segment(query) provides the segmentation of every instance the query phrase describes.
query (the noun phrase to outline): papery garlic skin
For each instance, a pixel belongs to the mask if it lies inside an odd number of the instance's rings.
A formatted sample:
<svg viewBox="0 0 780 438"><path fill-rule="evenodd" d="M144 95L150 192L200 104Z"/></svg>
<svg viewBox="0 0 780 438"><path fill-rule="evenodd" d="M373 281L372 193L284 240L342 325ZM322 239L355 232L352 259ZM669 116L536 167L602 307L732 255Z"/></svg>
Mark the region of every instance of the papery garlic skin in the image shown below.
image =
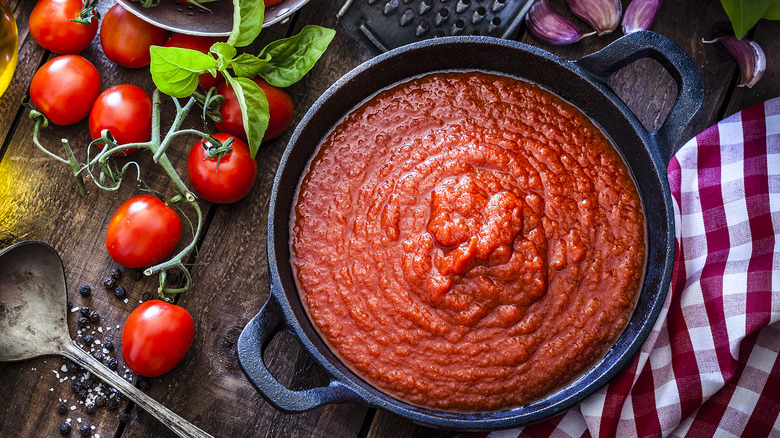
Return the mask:
<svg viewBox="0 0 780 438"><path fill-rule="evenodd" d="M615 30L620 23L622 12L622 4L620 0L567 0L568 5L573 14L586 22L597 32L598 36L610 33Z"/></svg>
<svg viewBox="0 0 780 438"><path fill-rule="evenodd" d="M626 9L622 23L622 30L625 35L642 30L649 30L655 18L657 12L661 4L661 0L632 0Z"/></svg>
<svg viewBox="0 0 780 438"><path fill-rule="evenodd" d="M535 38L542 42L552 45L565 45L574 43L580 41L583 37L591 35L596 33L584 34L570 21L561 16L552 10L547 0L537 0L530 9L526 17L526 21L528 29Z"/></svg>
<svg viewBox="0 0 780 438"><path fill-rule="evenodd" d="M741 74L741 79L738 86L752 88L762 77L766 69L766 54L757 42L747 39L739 39L734 36L728 35L709 41L702 40L703 43L708 43L721 42L736 61L739 66Z"/></svg>

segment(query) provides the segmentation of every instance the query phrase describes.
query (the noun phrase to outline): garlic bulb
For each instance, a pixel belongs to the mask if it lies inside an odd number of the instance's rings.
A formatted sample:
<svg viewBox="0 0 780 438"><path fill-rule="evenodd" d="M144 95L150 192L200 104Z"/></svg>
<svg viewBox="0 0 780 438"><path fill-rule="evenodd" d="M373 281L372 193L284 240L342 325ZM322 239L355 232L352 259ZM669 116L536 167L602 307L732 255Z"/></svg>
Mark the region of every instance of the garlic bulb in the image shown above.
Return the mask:
<svg viewBox="0 0 780 438"><path fill-rule="evenodd" d="M566 0L570 9L576 16L585 21L597 32L598 36L610 33L616 29L620 22L622 11L622 5L620 0Z"/></svg>
<svg viewBox="0 0 780 438"><path fill-rule="evenodd" d="M595 33L584 34L570 21L561 16L552 10L547 0L536 0L526 16L526 22L531 33L538 40L551 45L563 45L575 43L582 39L583 37L595 34Z"/></svg>
<svg viewBox="0 0 780 438"><path fill-rule="evenodd" d="M624 34L629 34L641 30L648 30L652 24L654 20L662 0L632 0L625 12L622 24L622 29Z"/></svg>
<svg viewBox="0 0 780 438"><path fill-rule="evenodd" d="M738 86L750 88L758 82L764 74L766 67L766 54L757 42L747 39L739 39L734 36L729 35L720 37L710 41L701 40L705 43L721 42L734 58L739 66L741 74L741 79Z"/></svg>

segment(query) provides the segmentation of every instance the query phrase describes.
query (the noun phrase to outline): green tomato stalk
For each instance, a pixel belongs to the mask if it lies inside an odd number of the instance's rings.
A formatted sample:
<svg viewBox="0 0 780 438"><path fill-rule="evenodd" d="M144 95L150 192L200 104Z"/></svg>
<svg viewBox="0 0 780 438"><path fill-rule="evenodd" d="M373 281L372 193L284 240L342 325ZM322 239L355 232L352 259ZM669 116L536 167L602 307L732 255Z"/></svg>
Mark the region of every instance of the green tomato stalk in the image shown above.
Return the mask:
<svg viewBox="0 0 780 438"><path fill-rule="evenodd" d="M128 162L121 169L117 167L112 157L116 154L131 149L149 150L153 155L154 160L171 180L175 187L176 194L165 203L170 205L185 203L195 210L197 222L193 225L193 239L185 248L168 260L144 270L146 276L159 275L158 295L162 300L173 301L168 295L176 295L189 289L192 282L191 276L183 261L196 247L203 225L203 215L195 196L175 170L165 151L180 135L195 135L221 147L221 143L206 132L202 132L194 129L183 129L182 125L187 115L198 100L193 96L183 105L176 99L172 99L176 108L176 114L167 132L163 135L161 127L161 119L162 95L158 89L153 94L152 133L149 141L119 145L108 130L104 130L101 137L92 141L87 148L87 162L82 164L77 160L67 140L63 139L62 145L66 154L63 158L47 149L40 141L40 129L48 126L48 120L40 111L32 110L29 117L35 122L33 134L33 143L47 155L70 168L82 196L87 196L87 191L83 177L86 173L99 189L106 191L114 191L119 189L124 175L134 167L140 183L140 167L137 162ZM186 279L185 285L177 288L166 288L167 271L171 269L178 269L182 271ZM90 159L90 150L98 145L102 149Z"/></svg>

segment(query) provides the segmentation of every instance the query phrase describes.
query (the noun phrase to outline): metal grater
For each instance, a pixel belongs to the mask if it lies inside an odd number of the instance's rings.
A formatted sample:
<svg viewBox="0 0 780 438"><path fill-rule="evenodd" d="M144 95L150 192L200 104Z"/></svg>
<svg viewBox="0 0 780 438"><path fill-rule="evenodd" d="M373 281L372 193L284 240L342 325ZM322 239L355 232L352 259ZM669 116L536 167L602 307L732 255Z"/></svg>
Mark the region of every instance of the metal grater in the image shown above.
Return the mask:
<svg viewBox="0 0 780 438"><path fill-rule="evenodd" d="M414 42L429 38L460 35L481 35L505 38L511 37L516 31L534 0L346 0L337 15L342 25L368 49L377 54Z"/></svg>

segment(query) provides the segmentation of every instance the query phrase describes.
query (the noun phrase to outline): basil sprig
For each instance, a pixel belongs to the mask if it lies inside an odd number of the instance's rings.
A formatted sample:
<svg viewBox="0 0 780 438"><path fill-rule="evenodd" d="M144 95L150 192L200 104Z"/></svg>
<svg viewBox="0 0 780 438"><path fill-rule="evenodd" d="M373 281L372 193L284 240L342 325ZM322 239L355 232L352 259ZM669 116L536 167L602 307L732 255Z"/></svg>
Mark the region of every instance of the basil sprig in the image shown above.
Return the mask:
<svg viewBox="0 0 780 438"><path fill-rule="evenodd" d="M227 42L215 43L210 49L210 55L195 50L171 47L152 46L150 69L154 83L161 92L177 98L187 98L197 91L199 74L208 73L214 76L222 74L235 92L241 111L251 155L255 158L269 122L269 106L264 91L251 79L258 76L277 87L288 87L301 79L314 66L336 34L334 30L312 25L305 26L299 34L270 43L257 55L238 53L237 49L251 44L258 36L262 28L264 12L264 2L255 0L235 0L233 27Z"/></svg>

